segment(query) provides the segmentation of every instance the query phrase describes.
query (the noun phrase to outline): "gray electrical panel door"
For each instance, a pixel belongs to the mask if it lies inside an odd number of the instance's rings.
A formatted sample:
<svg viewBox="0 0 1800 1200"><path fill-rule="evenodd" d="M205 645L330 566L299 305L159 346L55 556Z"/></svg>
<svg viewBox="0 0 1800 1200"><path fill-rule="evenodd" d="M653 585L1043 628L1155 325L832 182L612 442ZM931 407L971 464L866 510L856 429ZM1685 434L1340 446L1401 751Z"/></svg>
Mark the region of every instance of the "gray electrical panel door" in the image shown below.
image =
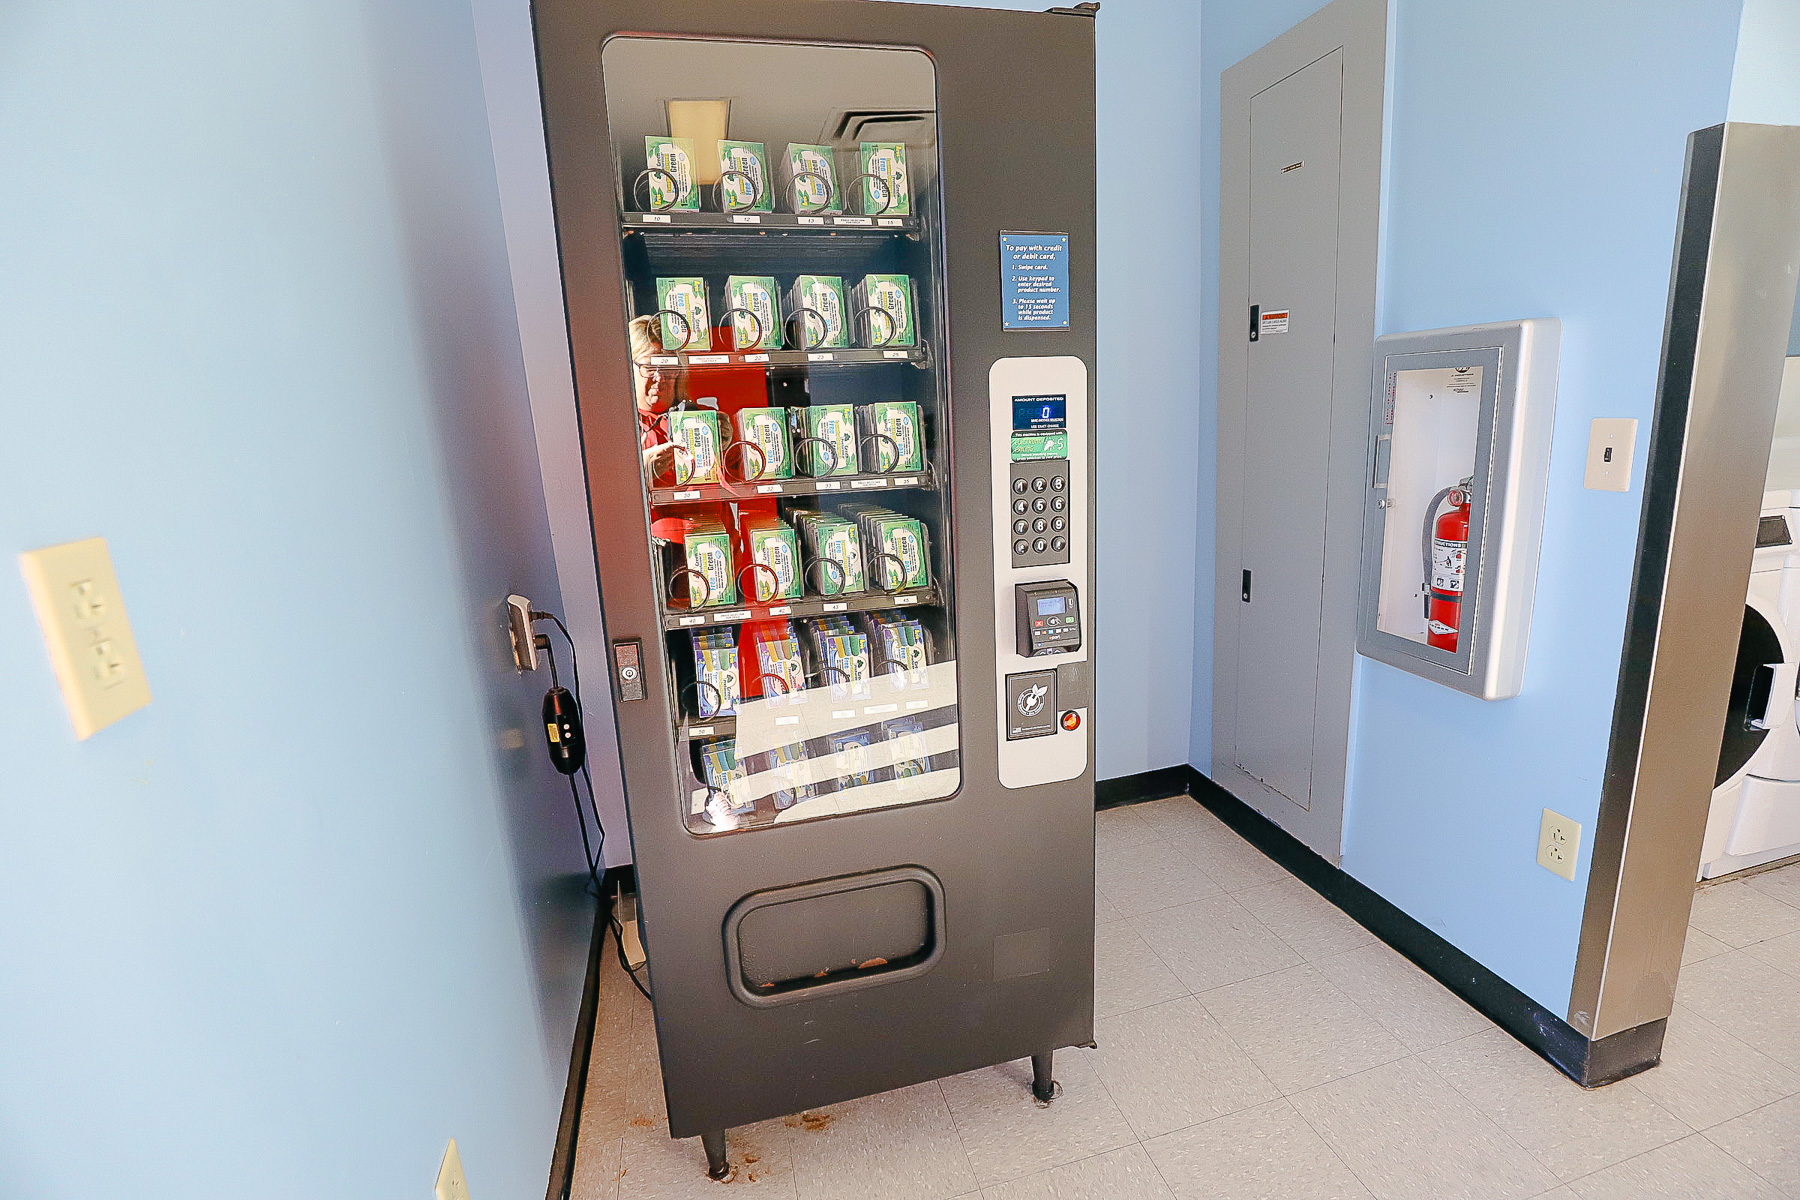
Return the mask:
<svg viewBox="0 0 1800 1200"><path fill-rule="evenodd" d="M1235 754L1238 767L1306 809L1310 801L1325 557L1327 494L1332 400L1343 53L1338 49L1256 95L1251 102L1249 294L1252 300L1244 456L1246 466L1242 516L1243 608L1239 625Z"/></svg>

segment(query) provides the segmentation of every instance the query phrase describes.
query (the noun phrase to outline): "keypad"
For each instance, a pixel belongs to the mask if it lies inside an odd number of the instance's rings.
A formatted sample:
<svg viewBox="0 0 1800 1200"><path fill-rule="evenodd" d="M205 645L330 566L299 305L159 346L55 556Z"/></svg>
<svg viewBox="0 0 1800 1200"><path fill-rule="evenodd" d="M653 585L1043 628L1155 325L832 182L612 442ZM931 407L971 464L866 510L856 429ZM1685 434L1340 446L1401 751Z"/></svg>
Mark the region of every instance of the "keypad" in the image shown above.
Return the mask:
<svg viewBox="0 0 1800 1200"><path fill-rule="evenodd" d="M1011 495L1012 563L1014 567L1067 563L1069 559L1069 535L1072 531L1068 515L1069 463L1060 459L1012 463L1009 487Z"/></svg>

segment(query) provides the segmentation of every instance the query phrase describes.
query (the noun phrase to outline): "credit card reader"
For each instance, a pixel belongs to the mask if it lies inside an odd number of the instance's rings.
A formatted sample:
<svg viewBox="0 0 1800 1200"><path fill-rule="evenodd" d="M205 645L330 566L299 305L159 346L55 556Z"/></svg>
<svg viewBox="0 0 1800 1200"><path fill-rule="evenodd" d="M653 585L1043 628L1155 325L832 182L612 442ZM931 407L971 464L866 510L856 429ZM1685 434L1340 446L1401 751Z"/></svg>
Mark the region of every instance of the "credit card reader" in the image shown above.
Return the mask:
<svg viewBox="0 0 1800 1200"><path fill-rule="evenodd" d="M1078 592L1074 584L1066 580L1046 580L1015 585L1017 653L1024 658L1074 651L1081 647L1082 639Z"/></svg>

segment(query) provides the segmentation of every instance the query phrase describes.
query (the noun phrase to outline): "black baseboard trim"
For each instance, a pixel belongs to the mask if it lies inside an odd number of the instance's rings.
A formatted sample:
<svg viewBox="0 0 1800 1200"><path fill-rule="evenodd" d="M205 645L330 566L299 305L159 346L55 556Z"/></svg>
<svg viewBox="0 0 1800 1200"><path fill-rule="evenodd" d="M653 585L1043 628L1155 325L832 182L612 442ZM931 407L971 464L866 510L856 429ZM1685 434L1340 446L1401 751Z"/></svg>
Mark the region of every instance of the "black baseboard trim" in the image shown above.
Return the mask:
<svg viewBox="0 0 1800 1200"><path fill-rule="evenodd" d="M1256 848L1583 1087L1600 1087L1651 1068L1659 1062L1666 1021L1658 1020L1593 1041L1365 885L1322 858L1291 835L1191 766L1184 765L1096 783L1096 809L1177 795L1190 796Z"/></svg>

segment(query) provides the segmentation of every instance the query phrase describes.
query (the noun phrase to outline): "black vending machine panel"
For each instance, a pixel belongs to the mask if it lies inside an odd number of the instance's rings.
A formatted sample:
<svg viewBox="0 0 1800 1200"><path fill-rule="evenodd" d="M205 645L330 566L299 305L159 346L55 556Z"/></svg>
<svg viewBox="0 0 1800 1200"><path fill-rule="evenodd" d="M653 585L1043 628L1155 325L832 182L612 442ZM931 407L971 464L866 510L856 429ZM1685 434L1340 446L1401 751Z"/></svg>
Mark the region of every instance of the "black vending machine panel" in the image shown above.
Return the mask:
<svg viewBox="0 0 1800 1200"><path fill-rule="evenodd" d="M1091 506L1094 327L1094 20L1086 10L1027 13L861 2L536 0L534 17L558 244L606 628L614 649L615 711L671 1135L703 1137L710 1171L724 1173L726 1128L1028 1056L1048 1098L1052 1052L1093 1039L1093 780L1090 735ZM1061 657L1021 660L1013 634L1015 586L1054 571L1078 620ZM1002 247L1010 236L1026 286L1007 285ZM1046 674L1019 696L1007 675Z"/></svg>

